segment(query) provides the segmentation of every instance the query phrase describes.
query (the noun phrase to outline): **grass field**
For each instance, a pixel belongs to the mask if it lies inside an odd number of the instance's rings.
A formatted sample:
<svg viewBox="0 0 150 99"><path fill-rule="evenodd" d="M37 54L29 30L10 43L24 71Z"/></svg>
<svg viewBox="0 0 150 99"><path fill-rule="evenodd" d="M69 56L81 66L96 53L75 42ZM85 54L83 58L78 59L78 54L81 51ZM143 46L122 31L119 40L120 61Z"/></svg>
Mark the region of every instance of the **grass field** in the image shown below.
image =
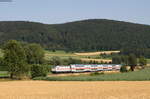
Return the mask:
<svg viewBox="0 0 150 99"><path fill-rule="evenodd" d="M53 58L51 57L55 57L56 56L61 58L64 59L71 57L74 58L78 58L76 59L80 58L80 57L72 53L67 53L63 51L58 51L54 52L50 51L45 51L45 59L48 59L46 60Z"/></svg>
<svg viewBox="0 0 150 99"><path fill-rule="evenodd" d="M109 54L112 53L117 53L120 51L108 51L96 52L82 53L67 53L63 51L58 51L54 52L50 51L45 51L45 58L46 60L50 60L51 58L56 56L61 58L62 59L66 59L70 57L72 58L79 59L83 61L92 61L103 62L101 61L106 62L111 62L111 59L104 59L99 55L103 53Z"/></svg>
<svg viewBox="0 0 150 99"><path fill-rule="evenodd" d="M62 59L66 59L72 57L70 58L80 59L84 61L95 61L99 62L103 61L103 58L99 55L103 53L109 54L112 53L117 53L120 51L107 51L95 52L81 53L70 53L72 52L66 53L65 51L59 50L58 50L54 52L46 50L45 53L45 58L46 60L50 60L51 58L56 56L61 58ZM112 60L110 59L104 59L104 62L109 62ZM4 56L3 55L3 53L1 49L0 50L0 57Z"/></svg>
<svg viewBox="0 0 150 99"><path fill-rule="evenodd" d="M80 60L89 62L90 61L95 61L100 63L103 62L107 62L108 63L113 61L110 59L97 59L89 58L91 59L85 58L80 58Z"/></svg>
<svg viewBox="0 0 150 99"><path fill-rule="evenodd" d="M108 51L94 52L79 53L67 53L64 51L58 51L58 50L55 52L49 51L45 51L45 59L48 60L55 56L57 56L61 58L62 59L66 59L70 57L77 59L79 59L83 61L92 61L103 62L101 61L106 62L112 62L112 59L111 58L107 58L105 59L99 55L104 53L107 54L114 53L118 53L121 51ZM147 63L150 64L150 59L147 59Z"/></svg>
<svg viewBox="0 0 150 99"><path fill-rule="evenodd" d="M146 68L146 69L138 71L125 73L108 74L104 74L92 76L90 75L86 76L88 75L84 76L82 75L80 76L71 76L67 77L69 76L63 77L38 77L33 79L36 80L40 80L55 81L146 81L150 80L150 68Z"/></svg>
<svg viewBox="0 0 150 99"><path fill-rule="evenodd" d="M3 77L8 77L9 75L7 71L0 71L0 78Z"/></svg>
<svg viewBox="0 0 150 99"><path fill-rule="evenodd" d="M119 53L121 51L100 51L98 52L92 52L80 53L74 53L75 55L84 56L90 56L97 55L106 54Z"/></svg>
<svg viewBox="0 0 150 99"><path fill-rule="evenodd" d="M133 82L126 81L116 82L109 81L109 82L66 82L55 82L37 81L11 81L6 82L1 82L0 85L0 98L3 99L150 99L150 83L149 81Z"/></svg>
<svg viewBox="0 0 150 99"><path fill-rule="evenodd" d="M1 49L0 50L0 57L3 57L3 53Z"/></svg>
<svg viewBox="0 0 150 99"><path fill-rule="evenodd" d="M147 63L150 64L150 59L147 59Z"/></svg>

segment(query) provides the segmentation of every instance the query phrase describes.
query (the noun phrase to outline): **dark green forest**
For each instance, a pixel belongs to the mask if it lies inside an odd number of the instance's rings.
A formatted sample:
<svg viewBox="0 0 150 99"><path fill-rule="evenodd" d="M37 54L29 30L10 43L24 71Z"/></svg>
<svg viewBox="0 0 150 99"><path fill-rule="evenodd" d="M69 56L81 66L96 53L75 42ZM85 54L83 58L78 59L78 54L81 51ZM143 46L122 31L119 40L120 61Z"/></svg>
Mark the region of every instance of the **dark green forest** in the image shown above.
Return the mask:
<svg viewBox="0 0 150 99"><path fill-rule="evenodd" d="M145 25L126 22L110 20L102 19L90 19L92 20L87 20L72 22L61 24L45 24L33 22L17 21L1 21L0 24L0 44L2 45L4 42L12 39L31 43L38 43L42 45L45 49L57 49L69 51L90 51L107 50L111 50L132 49L147 49L147 51L150 47L150 27L149 25ZM128 53L128 51L124 51L123 53Z"/></svg>

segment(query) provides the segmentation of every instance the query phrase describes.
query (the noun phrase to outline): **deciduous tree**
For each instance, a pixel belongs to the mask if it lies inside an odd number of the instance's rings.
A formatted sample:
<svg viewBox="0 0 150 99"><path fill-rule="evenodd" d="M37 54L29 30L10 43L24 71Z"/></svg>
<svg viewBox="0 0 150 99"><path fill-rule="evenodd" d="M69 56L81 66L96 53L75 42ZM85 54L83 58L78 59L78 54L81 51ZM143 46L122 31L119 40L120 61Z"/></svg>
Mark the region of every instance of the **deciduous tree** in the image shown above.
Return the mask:
<svg viewBox="0 0 150 99"><path fill-rule="evenodd" d="M30 64L42 64L44 61L44 51L42 47L38 44L28 44L25 46L25 50L27 58L27 62Z"/></svg>
<svg viewBox="0 0 150 99"><path fill-rule="evenodd" d="M13 78L21 79L22 77L27 76L29 70L29 66L26 61L26 55L24 50L22 46L21 47L21 43L15 40L11 40L7 42L4 47L4 59L5 63L8 67L8 70L10 74L10 77Z"/></svg>

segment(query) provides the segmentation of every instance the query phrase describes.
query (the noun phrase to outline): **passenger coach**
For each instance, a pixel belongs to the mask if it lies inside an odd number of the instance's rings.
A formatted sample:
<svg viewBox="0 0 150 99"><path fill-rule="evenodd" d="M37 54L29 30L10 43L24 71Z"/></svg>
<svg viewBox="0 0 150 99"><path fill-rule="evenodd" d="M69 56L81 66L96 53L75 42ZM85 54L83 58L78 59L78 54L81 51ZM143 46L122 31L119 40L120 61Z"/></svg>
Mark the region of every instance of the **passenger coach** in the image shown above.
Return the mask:
<svg viewBox="0 0 150 99"><path fill-rule="evenodd" d="M89 72L104 71L119 71L122 65L120 64L72 64L68 66L56 66L52 68L52 72L55 73L70 73L73 72L71 73L84 72Z"/></svg>

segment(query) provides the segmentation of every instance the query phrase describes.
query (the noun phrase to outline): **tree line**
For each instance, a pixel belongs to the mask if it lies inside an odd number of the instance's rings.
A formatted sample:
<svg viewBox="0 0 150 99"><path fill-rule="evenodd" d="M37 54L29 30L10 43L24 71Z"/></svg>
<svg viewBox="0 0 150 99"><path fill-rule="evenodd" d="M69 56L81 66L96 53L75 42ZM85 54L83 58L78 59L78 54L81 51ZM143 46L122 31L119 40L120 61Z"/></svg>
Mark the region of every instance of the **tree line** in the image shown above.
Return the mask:
<svg viewBox="0 0 150 99"><path fill-rule="evenodd" d="M117 55L112 57L112 63L115 64L122 64L124 66L130 66L132 71L134 71L135 67L138 66L138 65L143 67L143 69L145 65L146 66L147 65L147 61L145 57L141 56L139 58L135 57L137 56L135 55L132 53L133 54L125 55Z"/></svg>
<svg viewBox="0 0 150 99"><path fill-rule="evenodd" d="M71 51L91 51L110 50L114 50L131 49L135 48L136 52L135 54L138 53L143 54L142 56L150 57L149 53L150 45L150 39L149 41L150 33L150 26L148 25L135 24L131 23L118 21L102 19L95 19L91 20L86 20L73 22L62 24L55 24L51 25L32 22L17 21L7 22L0 22L0 42L1 44L10 39L14 39L16 40L23 41L31 43L36 43L40 44L46 49L55 50L59 49L60 50L65 50L66 52ZM125 53L129 51L123 51Z"/></svg>
<svg viewBox="0 0 150 99"><path fill-rule="evenodd" d="M127 48L123 48L120 53L120 54L124 55L128 55L132 53L133 54L137 56L135 57L139 57L138 58L142 56L147 57L145 58L150 58L150 48L138 48L134 47L130 48L131 47L125 47Z"/></svg>

